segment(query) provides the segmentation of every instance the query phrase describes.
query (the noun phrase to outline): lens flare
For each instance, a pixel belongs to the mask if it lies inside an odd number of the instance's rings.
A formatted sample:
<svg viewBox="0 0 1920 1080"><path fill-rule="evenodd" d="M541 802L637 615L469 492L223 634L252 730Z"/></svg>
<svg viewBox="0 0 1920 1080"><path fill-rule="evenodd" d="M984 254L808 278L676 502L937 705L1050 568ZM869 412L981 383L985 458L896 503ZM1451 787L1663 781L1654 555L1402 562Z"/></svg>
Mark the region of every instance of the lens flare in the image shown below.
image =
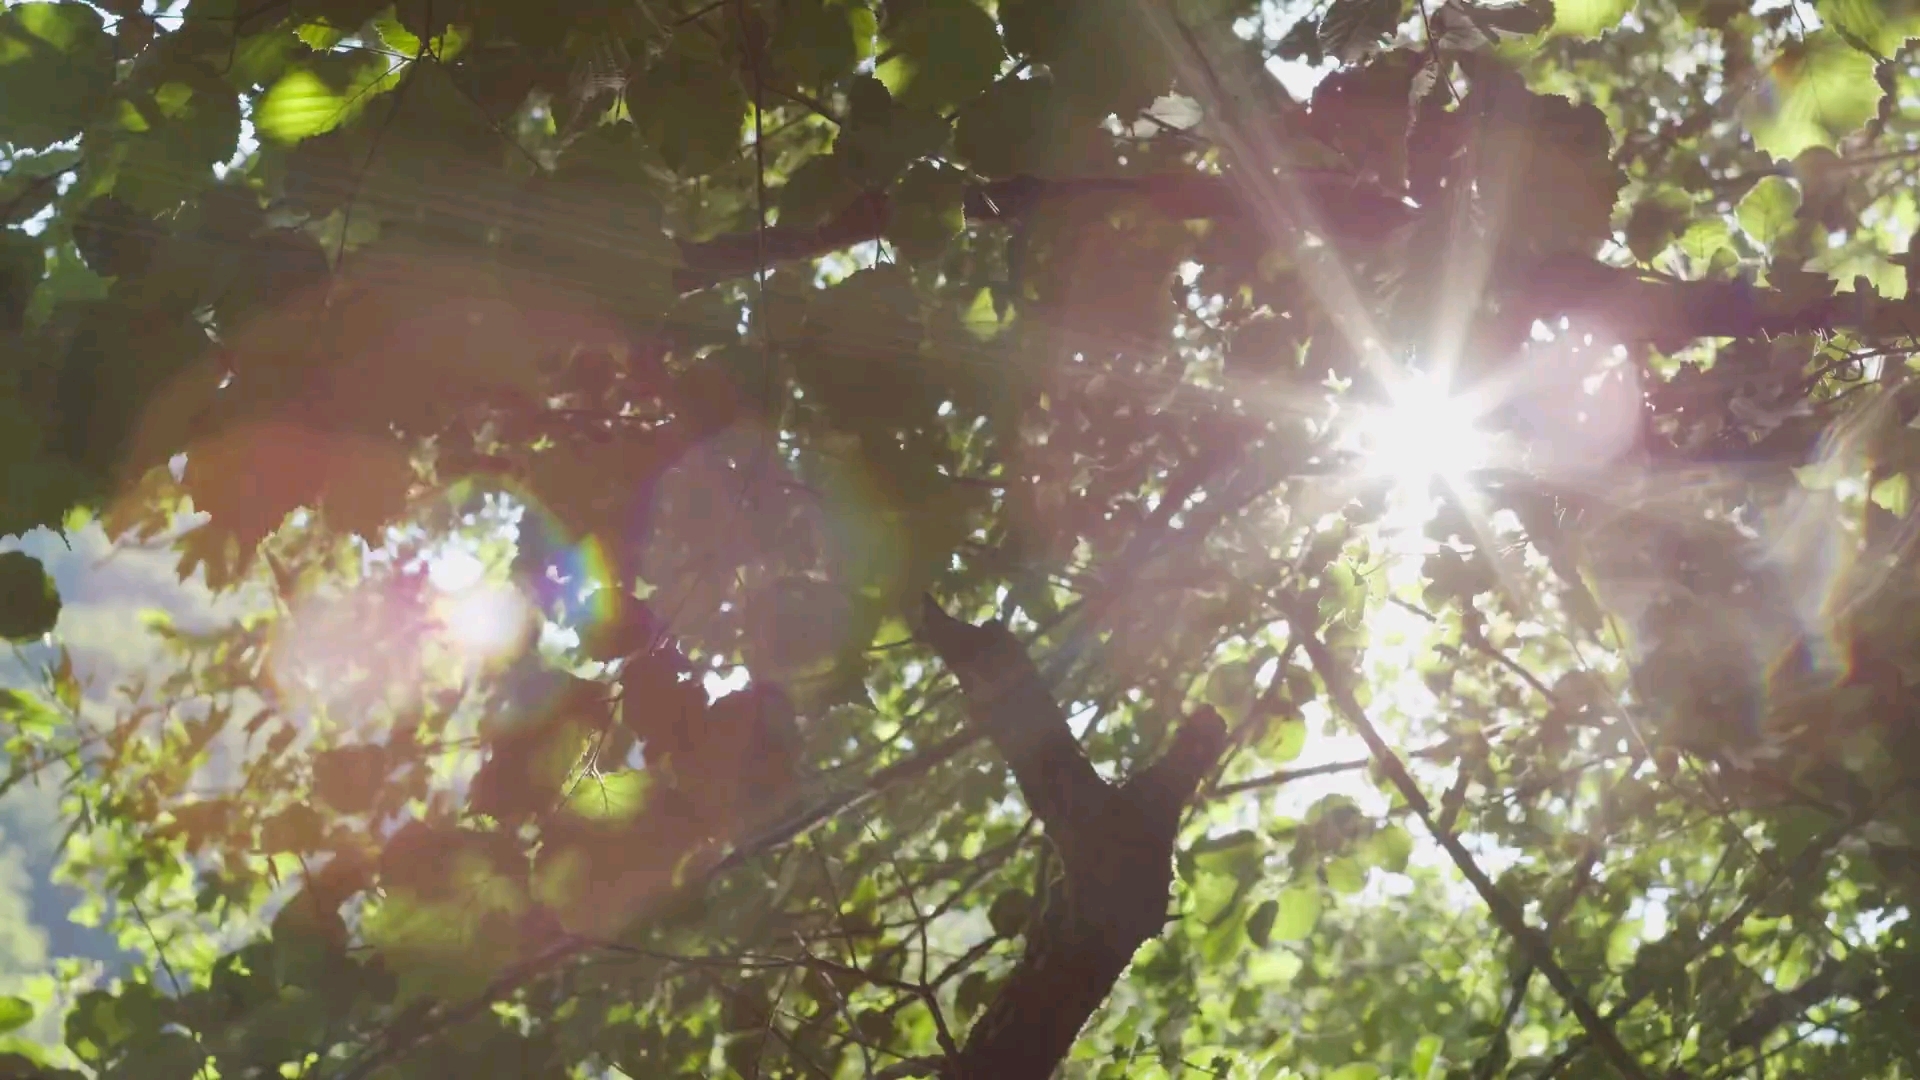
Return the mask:
<svg viewBox="0 0 1920 1080"><path fill-rule="evenodd" d="M501 583L478 582L466 589L440 597L434 607L440 630L440 638L464 660L485 662L504 659L518 649L526 638L532 610L519 591Z"/></svg>

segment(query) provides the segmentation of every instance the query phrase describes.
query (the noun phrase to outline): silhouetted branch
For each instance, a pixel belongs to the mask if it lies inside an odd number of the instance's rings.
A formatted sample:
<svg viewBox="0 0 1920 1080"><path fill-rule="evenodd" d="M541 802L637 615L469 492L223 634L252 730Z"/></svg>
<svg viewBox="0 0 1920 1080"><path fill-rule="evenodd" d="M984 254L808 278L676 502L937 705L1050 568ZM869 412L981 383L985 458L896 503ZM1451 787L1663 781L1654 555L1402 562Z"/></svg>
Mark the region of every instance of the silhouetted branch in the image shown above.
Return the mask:
<svg viewBox="0 0 1920 1080"><path fill-rule="evenodd" d="M1047 201L1079 202L1090 199L1139 200L1172 218L1187 220L1231 218L1246 212L1225 178L1196 173L1120 178L1081 178L1046 180L1025 176L973 185L967 188L962 205L969 223L1022 220ZM879 237L890 222L890 201L883 192L863 194L829 221L815 227L777 226L765 229L763 238L749 231L680 245L682 268L675 278L679 289L690 291L754 273L758 269L783 262L815 258ZM1414 207L1342 178L1314 174L1308 181L1337 240L1375 246L1413 218Z"/></svg>
<svg viewBox="0 0 1920 1080"><path fill-rule="evenodd" d="M1501 306L1502 321L1523 329L1535 320L1573 314L1591 317L1626 338L1672 345L1706 337L1749 337L1854 327L1883 332L1920 332L1920 302L1885 300L1866 293L1836 298L1823 274L1805 288L1758 288L1741 281L1681 281L1654 277L1580 256L1557 256L1538 263L1500 267L1491 291ZM970 186L963 199L967 218L972 223L1021 220L1043 202L1108 198L1139 200L1169 216L1185 220L1243 220L1255 213L1229 178L1199 173L1128 178L1006 179ZM816 227L781 226L680 245L682 267L675 278L681 290L696 290L782 262L816 258L883 235L890 218L890 200L878 192L861 197L831 220ZM1373 250L1419 217L1419 207L1338 177L1308 172L1296 180L1315 213L1315 225L1348 251Z"/></svg>
<svg viewBox="0 0 1920 1080"><path fill-rule="evenodd" d="M1065 872L1064 895L1054 891L1028 928L1024 955L974 1026L944 1075L959 1080L1046 1080L1068 1052L1088 1019L1105 999L1141 944L1159 935L1165 923L1173 849L1182 810L1226 746L1226 725L1210 710L1203 710L1183 724L1166 753L1122 785L1109 784L1092 769L1031 659L1012 633L998 622L976 626L951 618L930 599L924 605L922 636L960 680L974 720L998 748L1056 849Z"/></svg>

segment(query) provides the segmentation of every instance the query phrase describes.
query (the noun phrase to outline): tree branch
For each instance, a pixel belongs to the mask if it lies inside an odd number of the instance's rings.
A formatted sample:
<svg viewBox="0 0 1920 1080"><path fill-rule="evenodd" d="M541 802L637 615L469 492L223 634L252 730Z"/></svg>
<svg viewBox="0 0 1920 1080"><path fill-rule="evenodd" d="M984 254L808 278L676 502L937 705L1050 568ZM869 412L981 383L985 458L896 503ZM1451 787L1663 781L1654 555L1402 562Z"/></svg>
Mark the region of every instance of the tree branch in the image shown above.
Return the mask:
<svg viewBox="0 0 1920 1080"><path fill-rule="evenodd" d="M1002 754L1060 856L1066 874L1064 896L1053 895L1029 928L1023 957L973 1027L946 1074L956 1080L1047 1080L1144 942L1158 936L1165 922L1173 849L1182 810L1226 746L1226 725L1209 709L1183 724L1167 753L1122 785L1107 784L1088 762L1033 662L1010 631L997 622L976 626L953 619L928 598L920 634L959 678L974 720Z"/></svg>
<svg viewBox="0 0 1920 1080"><path fill-rule="evenodd" d="M1815 973L1791 990L1776 990L1769 994L1745 1017L1728 1031L1726 1042L1729 1050L1739 1051L1757 1048L1777 1029L1802 1016L1809 1010L1830 1000L1841 998L1865 999L1872 995L1875 981L1871 969L1829 957Z"/></svg>
<svg viewBox="0 0 1920 1080"><path fill-rule="evenodd" d="M1920 333L1920 300L1886 300L1870 295L1834 296L1825 275L1810 275L1786 288L1758 288L1741 281L1682 281L1657 278L1583 257L1565 255L1510 267L1493 283L1505 323L1523 329L1535 320L1576 313L1598 319L1613 332L1635 340L1674 344L1706 337L1740 338L1853 327L1884 333ZM1135 198L1176 219L1229 221L1255 214L1230 178L1195 173L1119 178L1040 179L1024 176L971 185L963 196L968 222L1019 221L1044 202ZM751 232L680 244L682 264L675 281L682 291L698 290L776 263L820 257L882 235L890 219L887 195L875 191L861 197L831 220L817 227L773 226L762 237ZM1299 178L1320 230L1349 251L1374 250L1419 216L1419 207L1330 174L1304 173Z"/></svg>
<svg viewBox="0 0 1920 1080"><path fill-rule="evenodd" d="M1819 871L1821 862L1869 815L1862 815L1846 821L1824 834L1806 847L1783 869L1762 886L1748 891L1732 913L1721 920L1689 950L1688 963L1730 942L1752 914L1768 901L1781 886ZM1555 1080L1593 1044L1591 1038L1575 1038L1539 1072L1543 1080ZM1610 1023L1624 1017L1652 993L1652 982L1613 1005L1605 1017Z"/></svg>
<svg viewBox="0 0 1920 1080"><path fill-rule="evenodd" d="M1368 719L1343 671L1317 633L1319 621L1312 609L1296 604L1287 611L1293 631L1325 686L1334 709L1358 732L1384 773L1482 899L1502 931L1514 941L1528 963L1541 973L1573 1012L1593 1042L1621 1075L1632 1080L1648 1080L1639 1059L1621 1043L1609 1020L1596 1009L1557 960L1545 936L1528 924L1520 907L1500 891L1455 834L1436 819L1432 807L1405 766Z"/></svg>
<svg viewBox="0 0 1920 1080"><path fill-rule="evenodd" d="M1194 173L1121 178L1079 178L1046 180L1025 176L970 185L962 200L968 222L1021 221L1048 201L1082 202L1089 199L1140 200L1172 218L1190 220L1238 217L1247 212L1226 178ZM682 266L675 279L681 291L692 291L781 262L817 258L878 237L890 222L890 199L882 192L870 192L860 197L827 222L816 227L776 226L765 229L765 262L752 231L680 244ZM1415 216L1413 206L1339 177L1307 173L1306 179L1334 237L1345 242L1376 245Z"/></svg>
<svg viewBox="0 0 1920 1080"><path fill-rule="evenodd" d="M1028 805L1069 864L1075 859L1074 844L1091 823L1087 815L1099 811L1107 786L1092 767L1066 724L1066 717L1018 640L999 622L973 626L948 616L931 598L924 598L920 635L957 677L976 727L986 734L1013 772Z"/></svg>

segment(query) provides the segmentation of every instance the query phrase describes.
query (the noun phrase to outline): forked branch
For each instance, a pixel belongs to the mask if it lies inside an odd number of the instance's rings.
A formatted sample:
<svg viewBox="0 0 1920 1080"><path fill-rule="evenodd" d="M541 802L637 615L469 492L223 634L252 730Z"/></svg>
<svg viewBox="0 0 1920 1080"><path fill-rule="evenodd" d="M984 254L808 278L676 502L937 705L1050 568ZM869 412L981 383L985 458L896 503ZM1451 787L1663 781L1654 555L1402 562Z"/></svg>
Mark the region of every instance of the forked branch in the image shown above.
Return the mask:
<svg viewBox="0 0 1920 1080"><path fill-rule="evenodd" d="M992 740L1063 860L1065 896L1053 895L1029 925L1023 957L973 1027L946 1075L952 1080L1046 1080L1071 1048L1089 1018L1106 998L1140 946L1160 933L1166 921L1173 849L1181 812L1225 748L1226 725L1208 708L1188 718L1166 754L1123 784L1110 784L1094 772L1029 655L1010 631L998 622L977 626L954 619L927 599L920 634L961 682L973 721Z"/></svg>

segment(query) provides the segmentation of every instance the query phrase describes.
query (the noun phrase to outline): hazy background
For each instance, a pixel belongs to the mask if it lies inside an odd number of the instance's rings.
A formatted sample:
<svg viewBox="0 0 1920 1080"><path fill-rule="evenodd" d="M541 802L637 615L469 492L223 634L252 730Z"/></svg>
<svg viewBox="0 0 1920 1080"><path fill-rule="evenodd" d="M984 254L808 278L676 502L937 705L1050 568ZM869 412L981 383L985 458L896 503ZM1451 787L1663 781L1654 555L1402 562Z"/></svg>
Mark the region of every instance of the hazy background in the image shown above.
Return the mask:
<svg viewBox="0 0 1920 1080"><path fill-rule="evenodd" d="M176 557L167 545L114 548L96 523L65 539L46 530L0 540L0 550L20 549L39 557L56 581L64 604L55 633L67 647L88 700L106 706L118 684L143 669L157 670L163 651L139 618L144 611L164 610L183 626L203 626L230 616L239 604L232 600L215 601L197 578L183 584L176 575ZM47 783L26 782L0 798L0 993L17 993L31 977L51 971L56 959L70 957L101 964L109 974L122 960L121 950L107 932L73 923L69 917L80 893L54 884L50 877L61 836L58 776ZM45 684L37 673L58 654L51 646L0 648L0 687L37 688ZM58 1015L43 1015L21 1034L39 1041L60 1042Z"/></svg>

